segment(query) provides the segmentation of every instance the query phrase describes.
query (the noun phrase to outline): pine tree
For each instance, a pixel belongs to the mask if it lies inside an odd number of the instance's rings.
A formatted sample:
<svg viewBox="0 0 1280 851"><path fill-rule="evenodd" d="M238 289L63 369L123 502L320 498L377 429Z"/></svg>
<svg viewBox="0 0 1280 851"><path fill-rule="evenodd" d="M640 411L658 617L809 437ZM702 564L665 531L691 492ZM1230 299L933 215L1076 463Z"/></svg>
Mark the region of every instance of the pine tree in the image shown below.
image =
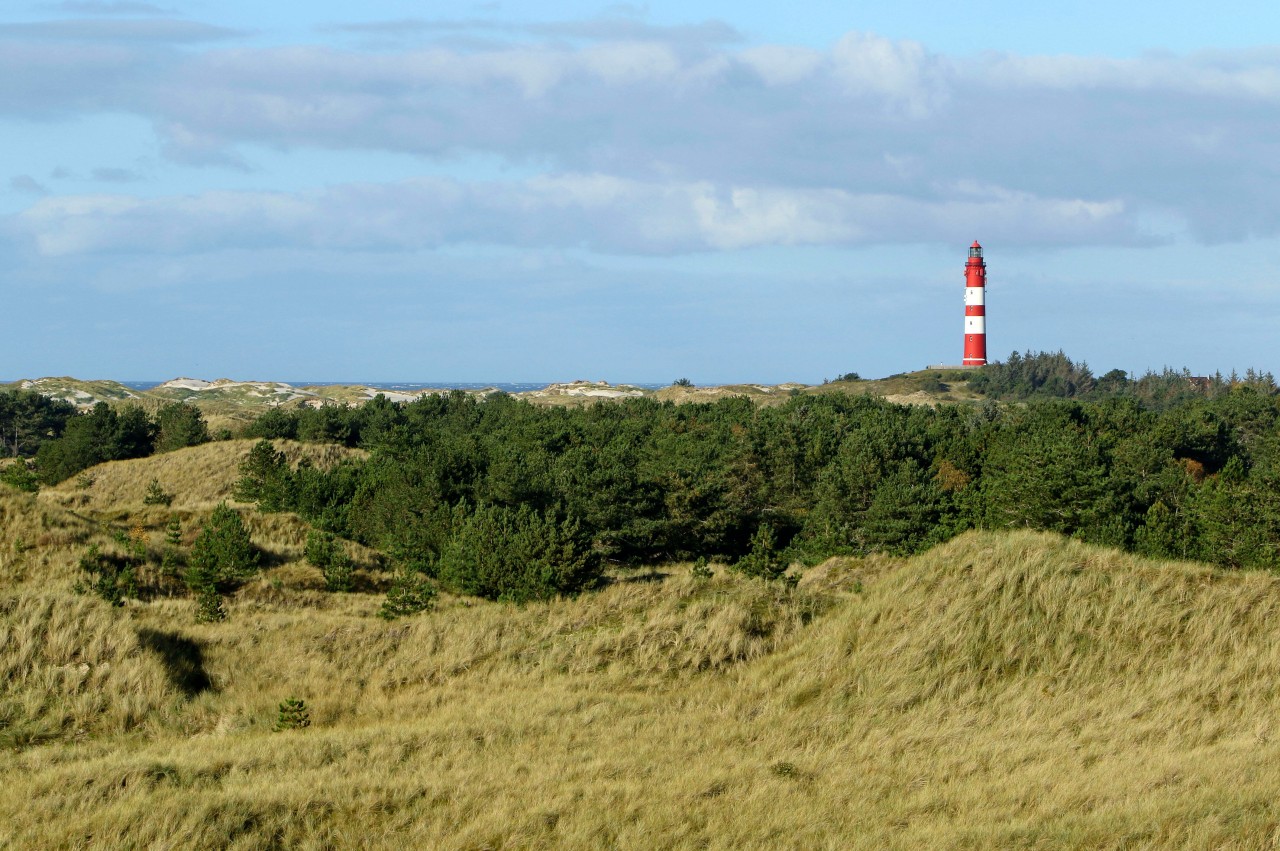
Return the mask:
<svg viewBox="0 0 1280 851"><path fill-rule="evenodd" d="M242 581L252 575L258 568L258 554L239 515L222 502L215 510L203 526L191 548L185 578L188 586L197 598L199 605L197 621L221 620L225 615L220 596L222 589Z"/></svg>
<svg viewBox="0 0 1280 851"><path fill-rule="evenodd" d="M295 698L288 698L279 704L277 720L272 729L276 732L303 729L310 726L310 716L304 700Z"/></svg>
<svg viewBox="0 0 1280 851"><path fill-rule="evenodd" d="M169 506L172 502L174 498L173 494L168 493L163 490L158 479L154 477L150 482L146 493L143 500L144 505L160 505Z"/></svg>
<svg viewBox="0 0 1280 851"><path fill-rule="evenodd" d="M766 523L760 525L752 539L750 552L734 564L734 570L751 577L773 580L782 578L788 565L777 553L773 527Z"/></svg>
<svg viewBox="0 0 1280 851"><path fill-rule="evenodd" d="M432 605L436 592L423 575L409 567L402 567L396 574L391 587L378 613L379 617L389 620L418 613L427 609Z"/></svg>

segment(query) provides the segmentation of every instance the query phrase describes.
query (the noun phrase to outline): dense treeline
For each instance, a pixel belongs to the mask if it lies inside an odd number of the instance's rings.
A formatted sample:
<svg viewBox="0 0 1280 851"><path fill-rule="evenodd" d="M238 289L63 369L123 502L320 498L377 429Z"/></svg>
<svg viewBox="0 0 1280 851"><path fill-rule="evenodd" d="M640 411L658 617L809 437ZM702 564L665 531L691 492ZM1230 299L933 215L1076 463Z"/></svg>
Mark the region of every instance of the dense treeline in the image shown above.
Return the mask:
<svg viewBox="0 0 1280 851"><path fill-rule="evenodd" d="M303 436L303 426L371 450L369 460L324 471L305 465L292 470L267 442L260 443L244 467L240 493L268 510L295 510L321 527L385 551L460 590L495 597L536 597L580 587L595 575L602 560L635 564L675 558L760 558L761 540L802 561L837 553L916 552L970 527L1046 529L1160 556L1193 557L1232 566L1280 565L1280 400L1246 385L1218 395L1152 409L1122 395L1099 401L1053 400L1028 405L911 407L838 394L797 397L780 406L760 409L743 399L675 406L640 399L579 409L541 408L498 394L482 401L457 393L400 405L381 400L363 408L332 408L326 413L274 411L259 434Z"/></svg>
<svg viewBox="0 0 1280 851"><path fill-rule="evenodd" d="M76 407L65 401L50 398L33 391L19 389L0 391L0 454L15 457L33 457L42 443L60 437L68 420L76 414Z"/></svg>
<svg viewBox="0 0 1280 851"><path fill-rule="evenodd" d="M45 484L56 484L89 467L106 461L137 458L207 442L210 438L204 418L198 409L186 403L172 403L161 407L153 418L137 406L126 406L118 410L100 401L88 412L78 412L67 403L46 399L47 408L25 401L9 427L14 434L27 436L14 444L22 454L35 455L36 475ZM0 411L4 410L6 394L0 394Z"/></svg>
<svg viewBox="0 0 1280 851"><path fill-rule="evenodd" d="M1099 378L1059 353L1025 354L975 373L972 388L1015 404L899 406L875 398L837 394L799 395L776 407L758 407L746 399L680 405L637 399L579 408L542 408L499 393L482 399L455 392L400 405L379 397L364 406L274 409L249 426L248 435L263 438L242 467L237 496L267 511L294 510L322 530L377 548L415 576L427 575L458 592L518 600L570 592L591 584L606 563L641 564L674 559L719 558L757 575L779 577L790 560L812 561L835 553L917 552L969 528L1037 528L1159 556L1196 558L1231 566L1280 567L1280 397L1270 374L1199 378L1171 371L1131 380L1117 370ZM40 480L54 483L100 461L140 456L202 442L209 436L198 410L182 403L164 407L153 419L137 408L100 405L79 415L31 394L0 396L0 421L8 450L34 455ZM270 442L278 437L365 447L369 458L322 470L305 463L292 468Z"/></svg>
<svg viewBox="0 0 1280 851"><path fill-rule="evenodd" d="M1015 350L1004 363L993 363L974 373L968 385L971 391L999 400L1030 400L1050 398L1070 398L1096 400L1130 397L1147 408L1162 409L1186 403L1195 399L1212 399L1225 395L1234 388L1244 386L1268 395L1275 395L1278 390L1273 374L1248 370L1243 377L1236 375L1193 376L1185 369L1179 371L1168 368L1130 380L1124 370L1115 369L1095 379L1087 364L1072 362L1062 351L1018 354Z"/></svg>

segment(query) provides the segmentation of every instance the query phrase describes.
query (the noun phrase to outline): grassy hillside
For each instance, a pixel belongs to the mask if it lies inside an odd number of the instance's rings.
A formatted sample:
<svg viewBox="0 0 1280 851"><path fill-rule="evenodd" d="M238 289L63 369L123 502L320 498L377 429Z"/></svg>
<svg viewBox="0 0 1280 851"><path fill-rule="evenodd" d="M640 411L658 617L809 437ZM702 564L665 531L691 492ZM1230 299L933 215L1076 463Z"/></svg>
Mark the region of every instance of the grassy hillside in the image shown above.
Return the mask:
<svg viewBox="0 0 1280 851"><path fill-rule="evenodd" d="M172 510L183 512L211 508L219 502L231 500L239 467L256 441L244 439L213 442L175 452L162 453L145 458L101 464L55 487L41 491L40 500L67 507L86 510L97 515L141 513L152 514L144 505L143 499L152 480L158 481L165 492L173 494ZM305 457L318 467L327 467L345 458L365 455L362 450L322 444L309 444L283 440L275 442L292 465Z"/></svg>
<svg viewBox="0 0 1280 851"><path fill-rule="evenodd" d="M330 595L300 555L306 527L290 515L251 516L254 538L269 554L266 571L231 598L224 623L195 625L192 601L179 593L115 608L72 591L77 553L132 523L156 532L168 513L140 503L147 481L160 477L190 530L229 487L246 442L214 445L93 469L90 486L0 497L0 818L8 847L198 847L714 848L1271 847L1280 837L1280 751L1273 725L1280 707L1279 580L1261 573L1225 573L1194 565L1152 562L1041 533L967 534L915 559L835 559L811 571L794 591L726 573L696 580L685 565L625 576L577 599L518 607L445 596L429 613L388 623L376 618L383 575L366 552L359 592ZM304 698L312 726L272 733L281 700Z"/></svg>

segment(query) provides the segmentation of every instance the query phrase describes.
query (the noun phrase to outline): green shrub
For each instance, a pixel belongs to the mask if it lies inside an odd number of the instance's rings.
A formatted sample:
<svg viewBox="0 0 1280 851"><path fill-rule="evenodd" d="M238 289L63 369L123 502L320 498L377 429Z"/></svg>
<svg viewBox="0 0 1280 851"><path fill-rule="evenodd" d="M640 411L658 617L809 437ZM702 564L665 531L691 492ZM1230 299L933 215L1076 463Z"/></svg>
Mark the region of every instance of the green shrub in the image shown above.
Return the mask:
<svg viewBox="0 0 1280 851"><path fill-rule="evenodd" d="M930 375L921 379L919 387L921 391L932 393L941 393L949 391L948 385L944 383L935 375Z"/></svg>
<svg viewBox="0 0 1280 851"><path fill-rule="evenodd" d="M173 494L165 492L156 478L153 478L149 484L147 491L143 499L144 505L158 505L169 506L172 502L174 498Z"/></svg>
<svg viewBox="0 0 1280 851"><path fill-rule="evenodd" d="M86 578L75 586L77 590L83 592L93 592L112 605L121 605L126 597L137 597L136 573L132 557L102 553L96 544L88 549L79 561L79 568Z"/></svg>
<svg viewBox="0 0 1280 851"><path fill-rule="evenodd" d="M201 587L196 593L197 607L195 619L197 623L204 623L219 622L225 620L226 614L221 594L212 586Z"/></svg>
<svg viewBox="0 0 1280 851"><path fill-rule="evenodd" d="M59 483L88 468L105 461L144 457L152 453L155 430L155 426L143 410L135 406L127 406L118 412L104 402L98 402L90 412L75 415L68 420L61 437L43 442L36 454L38 473L42 482L50 485Z"/></svg>
<svg viewBox="0 0 1280 851"><path fill-rule="evenodd" d="M155 452L165 452L206 443L211 439L202 413L193 405L182 402L174 402L162 407L157 414L156 423Z"/></svg>
<svg viewBox="0 0 1280 851"><path fill-rule="evenodd" d="M167 546L177 548L181 546L182 540L182 534L181 521L175 513L170 519L166 526L165 542Z"/></svg>
<svg viewBox="0 0 1280 851"><path fill-rule="evenodd" d="M278 511L289 505L289 498L291 473L283 453L275 449L270 440L264 438L254 445L239 469L241 476L235 484L234 498L244 502L256 502L262 511Z"/></svg>
<svg viewBox="0 0 1280 851"><path fill-rule="evenodd" d="M449 589L458 593L519 603L578 592L599 577L601 562L573 520L559 520L553 512L539 513L525 505L515 510L497 506L480 506L470 513L461 505L455 513L455 527L441 554L437 569L440 581Z"/></svg>
<svg viewBox="0 0 1280 851"><path fill-rule="evenodd" d="M319 530L312 530L308 536L305 549L305 556L308 562L321 570L325 580L327 591L344 592L352 590L354 564L332 534Z"/></svg>
<svg viewBox="0 0 1280 851"><path fill-rule="evenodd" d="M4 467L0 474L0 482L23 492L36 493L39 489L39 480L34 472L25 461L17 460Z"/></svg>
<svg viewBox="0 0 1280 851"><path fill-rule="evenodd" d="M182 532L180 520L177 515L173 515L166 526L165 541L161 563L161 574L172 579L178 577L182 559L180 550L182 541Z"/></svg>
<svg viewBox="0 0 1280 851"><path fill-rule="evenodd" d="M333 592L348 592L353 589L354 581L354 565L351 559L344 554L338 554L335 559L323 568L323 574L326 585L326 590Z"/></svg>
<svg viewBox="0 0 1280 851"><path fill-rule="evenodd" d="M335 537L330 533L320 530L312 530L309 534L305 545L304 554L307 561L314 566L322 570L332 562L339 551L337 546Z"/></svg>
<svg viewBox="0 0 1280 851"><path fill-rule="evenodd" d="M279 704L277 720L272 729L277 732L291 730L303 729L310 726L310 716L304 700L295 698L288 698Z"/></svg>
<svg viewBox="0 0 1280 851"><path fill-rule="evenodd" d="M238 513L221 503L203 526L191 548L185 580L194 594L207 596L210 591L219 592L252 576L258 570L258 554Z"/></svg>
<svg viewBox="0 0 1280 851"><path fill-rule="evenodd" d="M432 605L436 592L423 574L409 567L402 567L397 573L385 600L378 613L379 617L389 620L418 613L427 609Z"/></svg>
<svg viewBox="0 0 1280 851"><path fill-rule="evenodd" d="M750 552L735 563L733 567L737 571L747 576L772 580L783 579L788 564L779 556L776 548L773 528L768 524L761 524L752 539Z"/></svg>

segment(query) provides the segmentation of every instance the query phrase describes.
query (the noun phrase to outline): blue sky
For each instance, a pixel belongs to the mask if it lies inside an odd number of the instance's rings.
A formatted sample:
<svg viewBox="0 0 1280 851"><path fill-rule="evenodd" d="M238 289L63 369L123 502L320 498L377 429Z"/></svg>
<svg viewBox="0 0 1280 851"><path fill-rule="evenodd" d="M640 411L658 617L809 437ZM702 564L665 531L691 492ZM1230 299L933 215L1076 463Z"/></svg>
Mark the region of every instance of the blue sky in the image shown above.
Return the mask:
<svg viewBox="0 0 1280 851"><path fill-rule="evenodd" d="M1019 4L651 2L647 4L415 2L273 4L72 0L6 4L0 15L0 171L0 379L59 374L123 379L212 378L419 381L555 380L816 382L851 370L874 377L960 358L964 249L976 237L988 248L989 354L1061 349L1095 368L1277 369L1280 286L1280 5L1259 3L1192 3L1070 4L1053 11Z"/></svg>

